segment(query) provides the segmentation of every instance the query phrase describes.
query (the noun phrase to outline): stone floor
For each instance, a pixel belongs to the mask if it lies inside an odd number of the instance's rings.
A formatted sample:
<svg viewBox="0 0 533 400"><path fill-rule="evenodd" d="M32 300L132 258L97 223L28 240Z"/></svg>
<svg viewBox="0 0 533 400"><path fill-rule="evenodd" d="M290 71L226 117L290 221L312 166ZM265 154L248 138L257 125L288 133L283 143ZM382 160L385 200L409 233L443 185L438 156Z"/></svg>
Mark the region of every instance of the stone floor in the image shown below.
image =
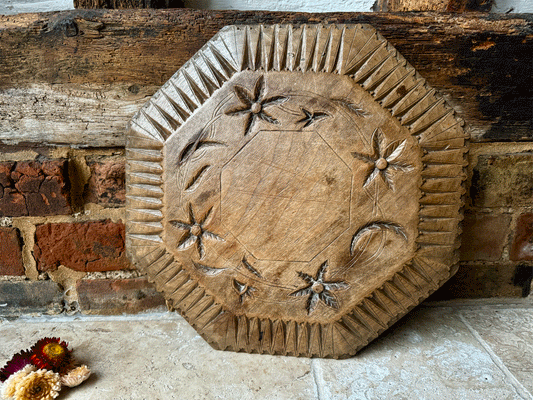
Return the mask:
<svg viewBox="0 0 533 400"><path fill-rule="evenodd" d="M411 399L455 399L503 400L508 399L533 399L533 302L527 300L511 302L478 302L429 304L418 308L351 360L328 360L252 355L216 351L210 348L180 316L174 313L159 313L114 317L27 317L14 320L0 320L0 365L16 351L28 347L39 338L46 336L58 336L70 343L75 350L75 358L91 366L94 375L80 387L62 390L59 400L178 399Z"/></svg>

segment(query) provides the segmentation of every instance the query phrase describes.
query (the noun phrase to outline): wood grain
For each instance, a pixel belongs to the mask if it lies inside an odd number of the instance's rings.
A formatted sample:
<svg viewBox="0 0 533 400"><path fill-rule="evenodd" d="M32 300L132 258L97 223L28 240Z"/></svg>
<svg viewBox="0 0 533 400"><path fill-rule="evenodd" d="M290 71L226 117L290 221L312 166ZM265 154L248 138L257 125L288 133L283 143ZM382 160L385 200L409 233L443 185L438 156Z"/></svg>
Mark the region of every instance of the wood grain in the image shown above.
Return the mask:
<svg viewBox="0 0 533 400"><path fill-rule="evenodd" d="M509 15L475 14L471 15L348 13L317 14L262 12L171 10L75 10L67 12L0 16L0 103L2 107L0 118L0 142L8 144L29 142L53 145L60 143L76 146L124 146L124 126L138 108L222 27L229 24L280 23L304 24L323 23L369 23L394 45L433 87L437 88L471 128L472 140L480 141L532 140L533 67L529 56L533 53L533 17L529 15Z"/></svg>
<svg viewBox="0 0 533 400"><path fill-rule="evenodd" d="M451 12L490 12L495 0L377 0L374 9L375 11L388 12L424 11Z"/></svg>
<svg viewBox="0 0 533 400"><path fill-rule="evenodd" d="M165 8L183 8L183 0L74 0L74 7L82 9L118 9L141 8L152 8L156 9Z"/></svg>
<svg viewBox="0 0 533 400"><path fill-rule="evenodd" d="M260 353L343 358L352 355L444 283L455 272L462 201L467 136L451 108L383 37L368 25L260 26L227 26L190 59L133 117L127 137L127 246L130 259L139 266L191 324L214 348Z"/></svg>

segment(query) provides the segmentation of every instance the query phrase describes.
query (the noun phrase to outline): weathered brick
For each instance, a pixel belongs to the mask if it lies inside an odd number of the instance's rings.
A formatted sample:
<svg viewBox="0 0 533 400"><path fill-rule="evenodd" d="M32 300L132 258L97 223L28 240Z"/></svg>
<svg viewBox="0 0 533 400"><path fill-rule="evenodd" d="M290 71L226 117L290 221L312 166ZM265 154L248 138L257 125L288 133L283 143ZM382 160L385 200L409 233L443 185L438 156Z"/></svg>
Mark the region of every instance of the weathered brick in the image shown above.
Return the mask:
<svg viewBox="0 0 533 400"><path fill-rule="evenodd" d="M125 204L125 162L123 158L112 157L112 158L99 157L90 159L87 163L91 171L91 175L86 187L86 201L103 205L108 207L119 206Z"/></svg>
<svg viewBox="0 0 533 400"><path fill-rule="evenodd" d="M0 258L0 275L17 276L24 275L24 268L22 258L22 242L19 230L15 228L0 227L0 241L1 245Z"/></svg>
<svg viewBox="0 0 533 400"><path fill-rule="evenodd" d="M0 281L0 315L5 316L16 316L30 313L49 314L58 314L62 312L63 308L63 293L59 286L53 281L47 280L45 281L20 281L16 282Z"/></svg>
<svg viewBox="0 0 533 400"><path fill-rule="evenodd" d="M165 302L164 297L159 293L155 289L145 278L133 278L135 279L91 280L82 280L78 282L77 287L80 308L83 313L92 314L107 314L105 315L128 313L135 313L164 306Z"/></svg>
<svg viewBox="0 0 533 400"><path fill-rule="evenodd" d="M530 292L533 271L533 267L508 265L499 265L462 265L456 274L433 295L429 300L447 300L457 298L478 298L501 297L526 297Z"/></svg>
<svg viewBox="0 0 533 400"><path fill-rule="evenodd" d="M39 271L55 270L60 264L77 271L91 272L117 270L124 269L129 267L124 251L125 228L123 223L115 223L109 220L93 221L75 223L50 223L36 226L34 254Z"/></svg>
<svg viewBox="0 0 533 400"><path fill-rule="evenodd" d="M533 153L520 153L518 154L479 155L477 164L474 168L470 190L470 196L472 205L478 207L507 207L530 206L533 198Z"/></svg>
<svg viewBox="0 0 533 400"><path fill-rule="evenodd" d="M518 218L510 253L510 259L514 261L533 261L533 213L528 213L522 215Z"/></svg>
<svg viewBox="0 0 533 400"><path fill-rule="evenodd" d="M67 214L71 213L68 179L67 160L60 160L5 162L0 163L0 216L16 217L21 216L38 216Z"/></svg>
<svg viewBox="0 0 533 400"><path fill-rule="evenodd" d="M463 223L462 244L460 249L462 261L495 261L500 260L507 237L511 220L511 216L507 214L475 213L465 213L465 217Z"/></svg>

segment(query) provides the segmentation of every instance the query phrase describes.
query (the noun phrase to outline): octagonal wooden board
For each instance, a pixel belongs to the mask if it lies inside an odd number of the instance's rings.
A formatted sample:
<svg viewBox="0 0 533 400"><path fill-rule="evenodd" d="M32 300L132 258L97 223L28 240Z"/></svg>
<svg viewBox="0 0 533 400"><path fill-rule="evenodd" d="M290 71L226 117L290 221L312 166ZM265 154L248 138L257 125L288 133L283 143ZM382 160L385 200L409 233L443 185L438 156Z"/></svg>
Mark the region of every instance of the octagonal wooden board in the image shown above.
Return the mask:
<svg viewBox="0 0 533 400"><path fill-rule="evenodd" d="M127 251L131 259L199 333L216 349L299 356L348 357L368 343L438 288L455 272L462 202L466 144L466 133L450 108L391 45L372 28L364 25L236 26L224 28L187 62L133 118L127 138Z"/></svg>

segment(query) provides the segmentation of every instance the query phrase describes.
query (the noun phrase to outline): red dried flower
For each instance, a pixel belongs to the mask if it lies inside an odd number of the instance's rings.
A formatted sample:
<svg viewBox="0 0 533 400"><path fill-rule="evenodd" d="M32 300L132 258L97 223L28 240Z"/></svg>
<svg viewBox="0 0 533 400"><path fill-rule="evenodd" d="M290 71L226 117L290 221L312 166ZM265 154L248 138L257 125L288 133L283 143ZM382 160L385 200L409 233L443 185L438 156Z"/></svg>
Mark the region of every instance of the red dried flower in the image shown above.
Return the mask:
<svg viewBox="0 0 533 400"><path fill-rule="evenodd" d="M15 354L10 361L8 361L4 367L0 371L0 382L6 381L10 376L19 371L23 369L26 365L31 364L30 357L31 353L25 350L24 350L19 353Z"/></svg>
<svg viewBox="0 0 533 400"><path fill-rule="evenodd" d="M44 369L51 370L55 372L61 372L71 364L71 350L68 349L68 344L58 338L43 338L34 344L30 350L31 352L31 362L40 369Z"/></svg>

